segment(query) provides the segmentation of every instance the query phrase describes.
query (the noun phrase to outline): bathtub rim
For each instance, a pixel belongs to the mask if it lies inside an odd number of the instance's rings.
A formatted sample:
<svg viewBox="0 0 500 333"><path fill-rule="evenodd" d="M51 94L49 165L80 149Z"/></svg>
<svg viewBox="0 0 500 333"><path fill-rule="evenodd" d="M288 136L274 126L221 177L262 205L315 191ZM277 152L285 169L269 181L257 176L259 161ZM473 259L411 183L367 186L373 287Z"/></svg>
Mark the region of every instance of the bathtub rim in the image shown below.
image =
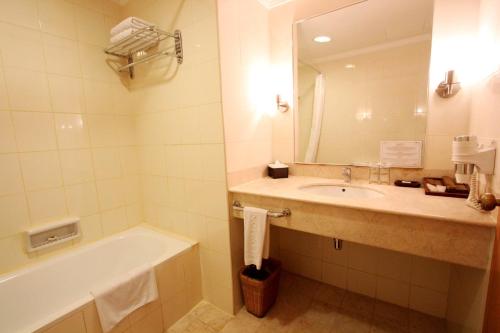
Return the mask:
<svg viewBox="0 0 500 333"><path fill-rule="evenodd" d="M74 257L80 253L99 246L114 239L119 239L128 234L144 231L157 234L155 236L170 237L182 242L186 243L186 247L172 255L163 254L151 263L153 269L165 261L173 259L191 250L200 243L180 235L173 233L145 224L141 224L115 234L110 235L96 241L76 247L42 260L31 265L9 272L0 275L0 284L20 276L28 274L38 269L51 265L69 257ZM27 332L39 332L47 329L67 318L90 305L94 300L89 290L88 295L64 307L60 310L52 313L42 320L30 324L23 328Z"/></svg>

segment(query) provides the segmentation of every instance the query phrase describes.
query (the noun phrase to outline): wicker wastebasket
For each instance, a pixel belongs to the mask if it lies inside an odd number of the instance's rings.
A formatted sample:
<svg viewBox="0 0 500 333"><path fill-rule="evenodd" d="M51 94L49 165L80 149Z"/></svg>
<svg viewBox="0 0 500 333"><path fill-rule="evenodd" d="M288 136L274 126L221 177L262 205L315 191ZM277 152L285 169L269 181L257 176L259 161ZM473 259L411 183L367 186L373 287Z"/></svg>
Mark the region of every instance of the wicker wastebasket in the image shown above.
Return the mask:
<svg viewBox="0 0 500 333"><path fill-rule="evenodd" d="M281 269L281 262L271 258L263 261L261 270L257 270L254 265L243 267L240 271L240 278L244 300L247 311L260 318L264 316L274 303L278 294Z"/></svg>

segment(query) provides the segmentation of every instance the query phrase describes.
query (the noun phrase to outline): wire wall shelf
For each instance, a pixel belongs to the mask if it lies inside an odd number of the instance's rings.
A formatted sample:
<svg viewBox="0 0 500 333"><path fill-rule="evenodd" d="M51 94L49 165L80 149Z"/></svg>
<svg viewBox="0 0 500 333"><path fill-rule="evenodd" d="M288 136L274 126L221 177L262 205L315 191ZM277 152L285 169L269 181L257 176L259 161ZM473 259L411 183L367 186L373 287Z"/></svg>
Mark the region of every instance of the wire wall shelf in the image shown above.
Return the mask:
<svg viewBox="0 0 500 333"><path fill-rule="evenodd" d="M164 31L155 26L147 26L116 42L111 44L103 51L107 54L127 59L127 64L121 66L116 69L119 72L128 71L131 79L134 79L134 66L144 63L152 61L164 56L171 56L176 58L178 64L183 64L183 56L182 35L180 30L176 30L172 33ZM174 38L174 47L166 49L159 49L148 55L146 51L158 46L159 43L169 38Z"/></svg>

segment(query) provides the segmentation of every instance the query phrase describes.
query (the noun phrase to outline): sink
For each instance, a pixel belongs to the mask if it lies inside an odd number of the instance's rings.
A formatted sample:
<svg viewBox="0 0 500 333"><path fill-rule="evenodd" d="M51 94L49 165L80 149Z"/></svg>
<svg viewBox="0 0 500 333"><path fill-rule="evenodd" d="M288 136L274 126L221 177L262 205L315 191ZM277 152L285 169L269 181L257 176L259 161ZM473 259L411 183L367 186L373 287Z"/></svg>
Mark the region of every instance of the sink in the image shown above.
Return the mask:
<svg viewBox="0 0 500 333"><path fill-rule="evenodd" d="M314 194L325 196L341 198L380 198L384 197L384 193L370 188L360 186L356 186L344 184L312 184L299 187L299 191L300 190Z"/></svg>

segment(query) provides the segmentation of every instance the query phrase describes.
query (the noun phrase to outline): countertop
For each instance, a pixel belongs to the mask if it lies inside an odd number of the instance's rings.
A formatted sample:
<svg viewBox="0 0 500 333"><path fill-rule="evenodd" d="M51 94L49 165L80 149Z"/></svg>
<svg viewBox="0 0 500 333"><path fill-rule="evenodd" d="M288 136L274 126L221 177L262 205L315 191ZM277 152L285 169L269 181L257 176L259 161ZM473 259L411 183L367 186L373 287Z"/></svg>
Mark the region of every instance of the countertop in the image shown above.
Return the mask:
<svg viewBox="0 0 500 333"><path fill-rule="evenodd" d="M497 208L491 212L479 212L465 205L465 199L424 195L424 188L407 188L388 185L377 185L353 180L352 184L346 184L341 180L314 177L293 176L283 179L262 178L232 187L228 190L233 193L249 194L269 197L336 206L354 209L360 209L386 213L413 216L425 218L450 221L487 227L496 227ZM361 186L379 191L386 195L381 198L344 198L324 196L303 191L299 187L313 184L332 184L348 186Z"/></svg>

